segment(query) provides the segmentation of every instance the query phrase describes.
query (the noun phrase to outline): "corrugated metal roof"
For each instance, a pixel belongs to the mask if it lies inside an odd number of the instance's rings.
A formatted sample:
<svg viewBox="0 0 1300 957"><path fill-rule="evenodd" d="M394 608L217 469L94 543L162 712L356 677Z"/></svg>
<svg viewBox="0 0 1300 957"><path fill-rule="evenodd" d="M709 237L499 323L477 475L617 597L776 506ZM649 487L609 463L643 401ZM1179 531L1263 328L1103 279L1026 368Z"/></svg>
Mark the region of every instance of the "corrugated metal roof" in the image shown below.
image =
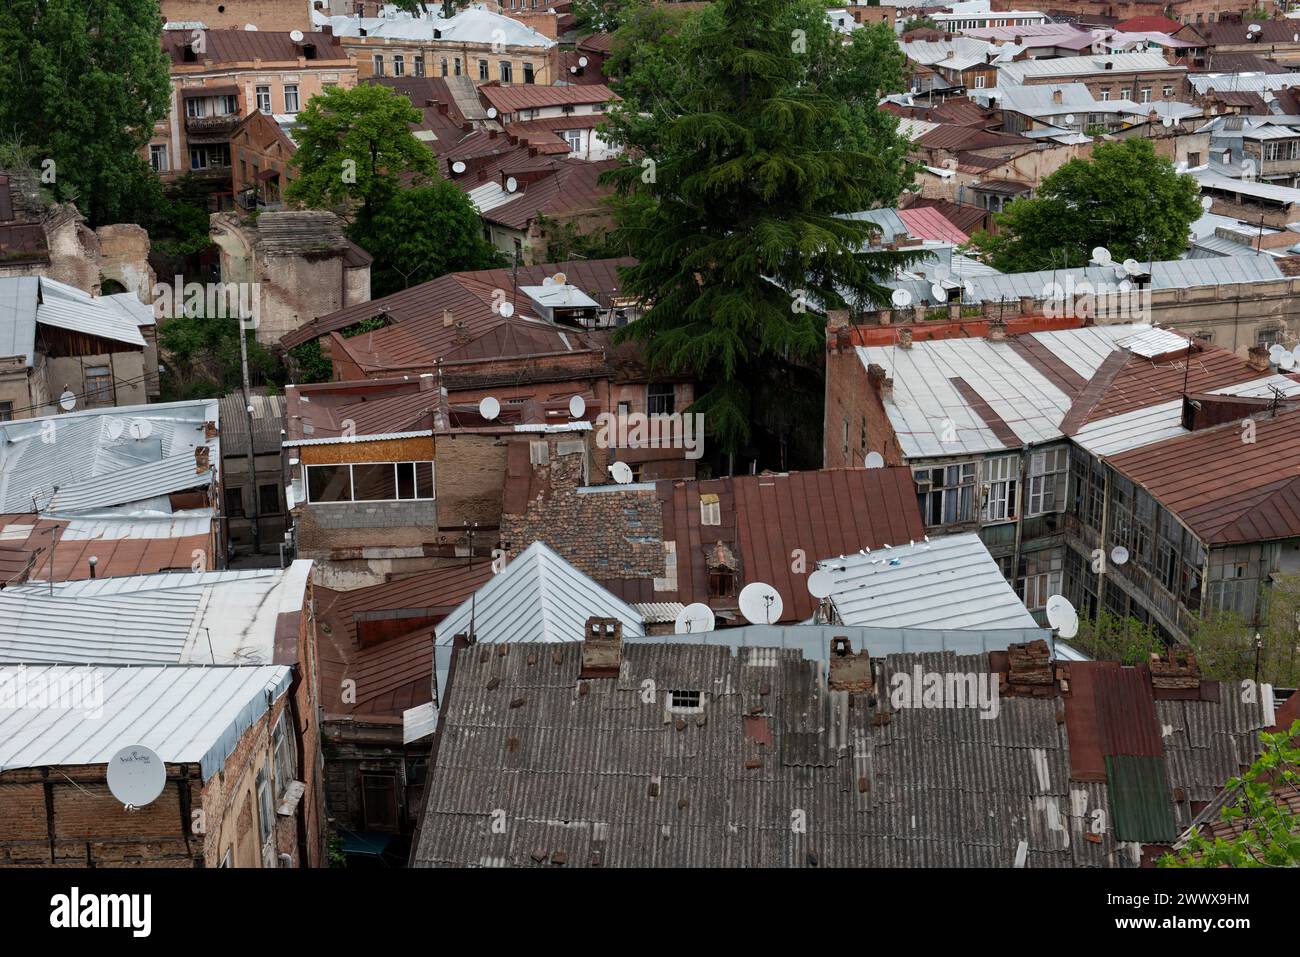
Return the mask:
<svg viewBox="0 0 1300 957"><path fill-rule="evenodd" d="M799 624L795 625L753 625L723 628L712 632L664 635L650 635L625 641L636 643L692 644L729 647L735 652L744 648L775 648L799 650L806 660L829 661L831 642L835 637L848 637L855 653L867 653L875 660L891 656L947 652L959 655L982 655L994 651L1004 651L1012 644L1019 644L1042 639L1054 650L1061 644L1054 641L1051 629L1034 626L1011 628L951 628L867 627L843 624L829 625Z"/></svg>
<svg viewBox="0 0 1300 957"><path fill-rule="evenodd" d="M1037 624L976 533L936 537L913 544L902 543L891 548L878 548L865 555L858 554L819 562L819 566L835 580L830 597L839 619L848 624L881 627L959 629L1004 628L1037 628Z"/></svg>
<svg viewBox="0 0 1300 957"><path fill-rule="evenodd" d="M91 296L74 287L41 276L39 283L40 301L36 309L36 323L143 348L146 343L138 328L140 324L134 316L124 312L118 303L109 303ZM0 279L0 284L10 280Z"/></svg>
<svg viewBox="0 0 1300 957"><path fill-rule="evenodd" d="M292 675L288 666L130 667L37 666L0 668L0 686L29 702L40 687L49 688L50 700L38 707L10 706L0 709L0 771L18 768L104 764L124 746L141 745L154 751L167 763L199 763L204 782L218 772L243 735L291 685Z"/></svg>
<svg viewBox="0 0 1300 957"><path fill-rule="evenodd" d="M23 356L28 367L32 366L36 329L36 317L39 282L38 277L14 277L0 279L0 357Z"/></svg>
<svg viewBox="0 0 1300 957"><path fill-rule="evenodd" d="M1027 78L1058 76L1081 76L1097 74L1107 74L1114 75L1137 72L1162 72L1171 71L1186 72L1186 68L1169 64L1163 54L1158 52L1127 53L1024 60L999 64L999 85L1024 83Z"/></svg>
<svg viewBox="0 0 1300 957"><path fill-rule="evenodd" d="M285 396L253 392L246 404L242 392L224 396L219 403L223 453L227 456L248 454L249 442L249 417L247 405L252 405L252 427L256 454L268 453L277 454L281 449L281 432L285 426Z"/></svg>
<svg viewBox="0 0 1300 957"><path fill-rule="evenodd" d="M1105 761L1113 827L1117 840L1145 843L1173 843L1178 833L1170 801L1170 791L1164 762L1159 757L1127 755L1105 755Z"/></svg>
<svg viewBox="0 0 1300 957"><path fill-rule="evenodd" d="M47 584L15 586L0 591L0 662L95 663L221 663L264 664L273 661L275 631L280 615L301 612L311 561L296 561L287 569L160 574L55 583L52 590Z"/></svg>

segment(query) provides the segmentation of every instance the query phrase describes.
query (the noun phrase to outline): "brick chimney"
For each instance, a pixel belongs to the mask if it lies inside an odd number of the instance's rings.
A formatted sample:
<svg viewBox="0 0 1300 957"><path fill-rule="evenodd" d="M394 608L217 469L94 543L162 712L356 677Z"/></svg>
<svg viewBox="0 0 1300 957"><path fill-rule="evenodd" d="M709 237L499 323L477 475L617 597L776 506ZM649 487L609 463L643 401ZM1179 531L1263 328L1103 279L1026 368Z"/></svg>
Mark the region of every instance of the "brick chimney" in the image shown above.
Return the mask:
<svg viewBox="0 0 1300 957"><path fill-rule="evenodd" d="M212 421L206 421L204 427L205 441L209 442L220 435L217 423Z"/></svg>
<svg viewBox="0 0 1300 957"><path fill-rule="evenodd" d="M589 617L586 622L582 652L582 664L579 678L616 678L621 668L622 638L622 622L616 618Z"/></svg>
<svg viewBox="0 0 1300 957"><path fill-rule="evenodd" d="M450 309L443 309L442 322L444 328L449 328L453 326L455 322L453 314Z"/></svg>
<svg viewBox="0 0 1300 957"><path fill-rule="evenodd" d="M898 344L901 349L911 349L913 342L913 334L910 327L902 327L899 331L899 339Z"/></svg>
<svg viewBox="0 0 1300 957"><path fill-rule="evenodd" d="M998 342L1005 341L1007 337L1007 324L1002 318L992 318L989 323L988 340Z"/></svg>
<svg viewBox="0 0 1300 957"><path fill-rule="evenodd" d="M829 686L832 691L844 691L852 694L870 692L873 688L873 679L869 654L865 651L854 654L849 638L845 636L834 636L831 642L831 650L829 662Z"/></svg>
<svg viewBox="0 0 1300 957"><path fill-rule="evenodd" d="M827 325L828 329L838 329L846 327L850 324L850 310L846 309L829 309L826 314L827 316Z"/></svg>
<svg viewBox="0 0 1300 957"><path fill-rule="evenodd" d="M1266 372L1270 371L1269 352L1268 347L1261 345L1255 345L1248 349L1247 365L1254 371Z"/></svg>
<svg viewBox="0 0 1300 957"><path fill-rule="evenodd" d="M1200 688L1200 675L1198 662L1194 651L1190 646L1183 644L1176 644L1167 648L1163 654L1153 653L1150 657L1149 665L1153 688L1160 689L1187 690Z"/></svg>
<svg viewBox="0 0 1300 957"><path fill-rule="evenodd" d="M1063 104L1063 92L1060 88L1053 90L1052 97L1052 102L1055 104Z"/></svg>
<svg viewBox="0 0 1300 957"><path fill-rule="evenodd" d="M195 457L195 470L196 474L201 474L209 471L210 463L210 451L209 447L205 445L196 446L194 451Z"/></svg>

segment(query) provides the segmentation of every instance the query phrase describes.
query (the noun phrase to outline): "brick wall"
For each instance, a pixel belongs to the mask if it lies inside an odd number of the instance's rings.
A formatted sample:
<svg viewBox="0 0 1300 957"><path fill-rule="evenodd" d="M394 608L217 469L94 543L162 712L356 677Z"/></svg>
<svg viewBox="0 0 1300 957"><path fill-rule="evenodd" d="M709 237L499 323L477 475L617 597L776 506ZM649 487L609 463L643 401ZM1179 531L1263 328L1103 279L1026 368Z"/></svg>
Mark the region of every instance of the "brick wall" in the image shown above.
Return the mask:
<svg viewBox="0 0 1300 957"><path fill-rule="evenodd" d="M265 31L313 30L308 2L286 2L282 0L225 0L221 4L210 0L161 0L161 12L164 20L170 22L197 21L204 23L210 29L241 28L250 23Z"/></svg>
<svg viewBox="0 0 1300 957"><path fill-rule="evenodd" d="M495 528L501 520L503 486L505 481L507 441L505 437L485 435L459 434L439 437L436 448L435 467L438 488L439 526L445 529L458 529L476 522L487 528Z"/></svg>
<svg viewBox="0 0 1300 957"><path fill-rule="evenodd" d="M824 430L824 468L863 467L867 452L880 452L888 466L905 464L897 438L887 416L881 395L886 386L882 370L874 379L850 344L836 348L833 330L830 334L831 344L826 359L826 392ZM845 421L848 425L848 450L844 449ZM867 436L863 442L863 425Z"/></svg>

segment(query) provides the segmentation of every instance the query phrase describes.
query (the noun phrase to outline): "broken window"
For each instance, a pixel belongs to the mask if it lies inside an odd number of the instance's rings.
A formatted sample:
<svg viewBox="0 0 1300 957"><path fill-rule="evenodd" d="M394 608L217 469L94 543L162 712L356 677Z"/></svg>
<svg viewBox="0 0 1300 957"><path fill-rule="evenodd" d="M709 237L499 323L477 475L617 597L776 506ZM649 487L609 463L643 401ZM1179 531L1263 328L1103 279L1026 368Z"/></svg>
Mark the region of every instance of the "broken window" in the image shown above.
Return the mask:
<svg viewBox="0 0 1300 957"><path fill-rule="evenodd" d="M1068 449L1059 448L1034 453L1030 459L1029 495L1026 514L1032 516L1063 510L1069 465Z"/></svg>
<svg viewBox="0 0 1300 957"><path fill-rule="evenodd" d="M700 713L704 711L702 692L698 690L669 690L667 708L672 713Z"/></svg>
<svg viewBox="0 0 1300 957"><path fill-rule="evenodd" d="M974 516L975 463L964 463L955 465L914 470L914 479L917 485L918 499L924 523L931 526L970 522Z"/></svg>

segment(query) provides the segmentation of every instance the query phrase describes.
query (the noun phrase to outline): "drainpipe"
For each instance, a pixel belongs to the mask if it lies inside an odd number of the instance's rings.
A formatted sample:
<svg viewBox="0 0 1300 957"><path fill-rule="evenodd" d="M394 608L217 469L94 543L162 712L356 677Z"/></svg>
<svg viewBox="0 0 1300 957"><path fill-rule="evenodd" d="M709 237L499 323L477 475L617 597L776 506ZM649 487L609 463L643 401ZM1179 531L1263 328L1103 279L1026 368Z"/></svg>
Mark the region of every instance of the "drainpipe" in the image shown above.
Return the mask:
<svg viewBox="0 0 1300 957"><path fill-rule="evenodd" d="M1105 545L1107 539L1111 485L1111 467L1103 461L1105 478L1102 513L1100 527L1100 538L1098 546L1102 552L1102 560L1097 576L1097 606L1095 620L1099 620L1104 607L1105 595L1105 584L1106 554Z"/></svg>

